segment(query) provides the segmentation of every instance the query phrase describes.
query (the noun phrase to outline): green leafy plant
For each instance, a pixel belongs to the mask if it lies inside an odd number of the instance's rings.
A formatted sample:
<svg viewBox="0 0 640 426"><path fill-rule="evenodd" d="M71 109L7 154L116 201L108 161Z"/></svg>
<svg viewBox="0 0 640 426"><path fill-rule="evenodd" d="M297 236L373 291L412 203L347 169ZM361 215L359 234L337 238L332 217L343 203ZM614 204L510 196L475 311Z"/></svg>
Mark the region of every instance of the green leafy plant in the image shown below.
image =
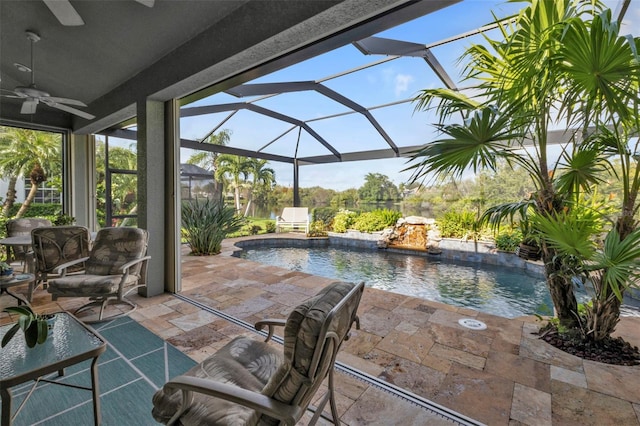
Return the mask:
<svg viewBox="0 0 640 426"><path fill-rule="evenodd" d="M222 200L216 201L208 199L200 200L197 199L193 201L183 203L182 208L182 236L187 241L191 248L192 254L197 255L209 255L218 254L221 249L221 244L228 234L239 231L245 223L244 218L236 215L234 208L226 206Z"/></svg>
<svg viewBox="0 0 640 426"><path fill-rule="evenodd" d="M65 214L61 211L59 211L53 218L52 222L54 226L58 226L73 225L75 222L75 218L69 215Z"/></svg>
<svg viewBox="0 0 640 426"><path fill-rule="evenodd" d="M9 275L13 272L13 268L8 263L4 262L0 262L0 275Z"/></svg>
<svg viewBox="0 0 640 426"><path fill-rule="evenodd" d="M3 311L7 313L19 315L18 321L7 331L2 340L1 347L5 347L18 331L22 330L24 334L26 343L29 348L33 348L37 344L41 344L45 342L48 336L49 328L49 320L54 317L54 314L36 314L29 305L23 305L25 306L6 307Z"/></svg>
<svg viewBox="0 0 640 426"><path fill-rule="evenodd" d="M262 229L263 228L259 225L255 224L250 224L245 226L244 225L243 231L250 235L257 235Z"/></svg>
<svg viewBox="0 0 640 426"><path fill-rule="evenodd" d="M265 227L266 233L275 233L276 231L276 225L274 221L268 221L265 223Z"/></svg>
<svg viewBox="0 0 640 426"><path fill-rule="evenodd" d="M475 213L466 210L460 211L451 210L445 213L437 222L442 236L446 238L464 238L475 233L476 227L476 218Z"/></svg>
<svg viewBox="0 0 640 426"><path fill-rule="evenodd" d="M333 220L333 232L344 233L348 229L352 228L354 222L358 215L357 213L352 211L346 210L340 210L335 216Z"/></svg>
<svg viewBox="0 0 640 426"><path fill-rule="evenodd" d="M502 251L510 252L514 252L522 240L522 236L519 232L509 231L499 233L495 238L496 248Z"/></svg>
<svg viewBox="0 0 640 426"><path fill-rule="evenodd" d="M313 215L313 221L321 221L325 224L331 224L335 215L338 213L338 209L333 207L318 207L313 209L312 213Z"/></svg>
<svg viewBox="0 0 640 426"><path fill-rule="evenodd" d="M327 235L326 226L323 221L319 220L318 220L311 222L310 227L307 236L312 237L326 237Z"/></svg>
<svg viewBox="0 0 640 426"><path fill-rule="evenodd" d="M355 220L352 226L357 230L363 232L374 232L382 230L388 227L393 226L402 215L400 212L394 211L387 209L379 209L369 212L365 212L359 215Z"/></svg>

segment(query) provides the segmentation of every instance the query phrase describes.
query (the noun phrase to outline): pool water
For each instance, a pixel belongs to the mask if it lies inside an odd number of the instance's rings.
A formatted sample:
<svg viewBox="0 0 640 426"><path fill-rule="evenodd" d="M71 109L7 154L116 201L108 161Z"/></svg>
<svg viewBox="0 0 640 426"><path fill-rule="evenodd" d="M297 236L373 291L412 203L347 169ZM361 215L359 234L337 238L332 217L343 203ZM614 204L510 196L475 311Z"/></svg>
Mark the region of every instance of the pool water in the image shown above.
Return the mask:
<svg viewBox="0 0 640 426"><path fill-rule="evenodd" d="M235 254L241 258L288 269L351 282L363 281L370 287L462 307L468 307L479 311L510 318L534 314L550 315L554 312L552 302L543 277L533 276L520 269L464 262L443 261L436 257L415 256L378 250L359 250L331 247L315 248L278 248L259 247L246 249Z"/></svg>

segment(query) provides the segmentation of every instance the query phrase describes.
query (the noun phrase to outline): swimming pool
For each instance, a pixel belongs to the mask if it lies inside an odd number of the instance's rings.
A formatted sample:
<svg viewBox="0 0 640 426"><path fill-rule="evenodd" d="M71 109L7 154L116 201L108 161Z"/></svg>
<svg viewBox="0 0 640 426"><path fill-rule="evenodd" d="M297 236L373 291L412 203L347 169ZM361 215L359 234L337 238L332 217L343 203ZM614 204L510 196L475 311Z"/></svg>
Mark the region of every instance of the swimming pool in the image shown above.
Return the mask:
<svg viewBox="0 0 640 426"><path fill-rule="evenodd" d="M551 315L553 311L552 302L543 277L530 275L520 269L464 262L444 261L436 257L419 256L376 250L359 250L331 246L327 247L248 247L234 255L245 259L320 276L355 282L363 281L370 287L469 308L509 318L533 314Z"/></svg>

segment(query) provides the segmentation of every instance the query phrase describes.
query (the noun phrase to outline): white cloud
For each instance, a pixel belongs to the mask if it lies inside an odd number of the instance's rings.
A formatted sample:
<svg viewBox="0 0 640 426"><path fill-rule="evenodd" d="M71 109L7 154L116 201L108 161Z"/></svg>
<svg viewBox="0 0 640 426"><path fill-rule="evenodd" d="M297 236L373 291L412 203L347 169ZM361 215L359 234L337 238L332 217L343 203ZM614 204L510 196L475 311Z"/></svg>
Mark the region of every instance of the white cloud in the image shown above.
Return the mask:
<svg viewBox="0 0 640 426"><path fill-rule="evenodd" d="M402 93L407 92L411 83L415 80L413 76L406 74L397 74L395 77L395 90L394 90L396 97L399 97Z"/></svg>

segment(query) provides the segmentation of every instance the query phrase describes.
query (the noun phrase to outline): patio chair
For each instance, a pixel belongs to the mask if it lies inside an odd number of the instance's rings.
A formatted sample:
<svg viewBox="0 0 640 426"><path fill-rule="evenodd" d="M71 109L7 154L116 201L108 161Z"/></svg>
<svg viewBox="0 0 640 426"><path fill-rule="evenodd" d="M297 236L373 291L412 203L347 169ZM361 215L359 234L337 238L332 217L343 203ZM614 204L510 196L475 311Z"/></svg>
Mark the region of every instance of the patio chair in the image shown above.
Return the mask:
<svg viewBox="0 0 640 426"><path fill-rule="evenodd" d="M32 300L33 291L43 282L45 287L51 274L55 274L55 270L60 266L71 261L87 257L89 253L90 239L89 230L83 226L66 226L41 227L31 230L32 252L26 255L26 262L33 262L33 270L36 280L29 286L28 301ZM84 263L79 263L68 268L66 273L78 272L84 269Z"/></svg>
<svg viewBox="0 0 640 426"><path fill-rule="evenodd" d="M184 374L166 383L153 397L153 417L161 423L189 425L202 424L227 424L258 425L277 424L294 425L305 413L314 395L324 380L328 375L328 390L318 405L310 424L315 424L322 412L325 405L329 400L334 424L339 425L334 393L334 363L341 344L346 339L353 323L360 328L356 313L364 288L364 283L356 284L341 282L335 282L321 290L318 294L294 309L286 320L264 320L255 324L256 330L268 326L268 335L265 342L260 342L244 336L237 337L211 356ZM273 334L275 326L284 326L284 350L268 343Z"/></svg>
<svg viewBox="0 0 640 426"><path fill-rule="evenodd" d="M77 309L73 314L80 314L94 307L100 308L97 318L91 317L79 317L86 323L91 323L109 320L121 316L128 315L136 309L136 305L125 297L139 287L146 286L147 267L150 256L146 256L148 241L148 233L144 229L129 227L102 228L97 234L88 257L78 259L59 266L55 271L60 274L59 278L49 280L47 289L54 301L61 297L89 297L90 302ZM103 316L107 305L124 305L123 309L107 317ZM71 268L84 262L84 273L69 275Z"/></svg>
<svg viewBox="0 0 640 426"><path fill-rule="evenodd" d="M42 218L19 218L6 221L6 237L26 236L30 236L31 230L40 227L48 227L52 226L52 222L50 220ZM20 261L23 266L25 264L26 254L29 250L29 246L13 246L6 246L7 254L7 263L11 263L13 261Z"/></svg>

